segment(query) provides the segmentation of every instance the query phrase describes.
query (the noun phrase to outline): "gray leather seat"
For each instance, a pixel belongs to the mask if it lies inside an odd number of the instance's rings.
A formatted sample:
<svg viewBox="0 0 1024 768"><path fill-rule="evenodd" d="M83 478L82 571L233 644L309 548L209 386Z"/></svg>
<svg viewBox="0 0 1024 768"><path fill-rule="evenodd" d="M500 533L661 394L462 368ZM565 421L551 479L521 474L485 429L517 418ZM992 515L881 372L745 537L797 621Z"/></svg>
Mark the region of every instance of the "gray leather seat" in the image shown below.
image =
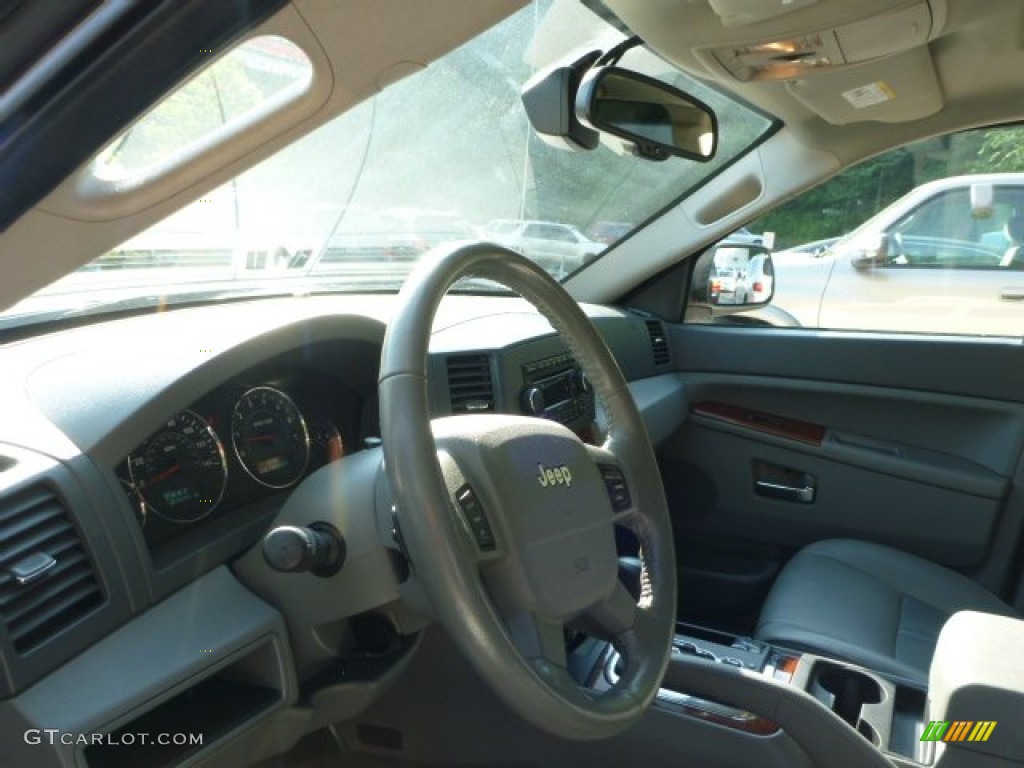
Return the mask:
<svg viewBox="0 0 1024 768"><path fill-rule="evenodd" d="M947 619L958 610L969 610L1015 616L1014 610L969 578L893 548L856 540L826 540L810 545L799 552L781 571L761 611L755 637L773 644L847 661L872 669L925 684L940 629Z"/></svg>

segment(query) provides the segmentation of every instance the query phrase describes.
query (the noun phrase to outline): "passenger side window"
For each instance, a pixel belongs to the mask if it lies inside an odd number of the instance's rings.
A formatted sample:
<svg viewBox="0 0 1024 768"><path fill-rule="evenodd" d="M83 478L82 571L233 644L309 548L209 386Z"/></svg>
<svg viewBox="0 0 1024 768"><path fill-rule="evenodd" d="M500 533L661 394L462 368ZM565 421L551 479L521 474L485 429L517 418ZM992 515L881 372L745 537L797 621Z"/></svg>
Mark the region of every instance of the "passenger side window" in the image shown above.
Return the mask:
<svg viewBox="0 0 1024 768"><path fill-rule="evenodd" d="M959 268L973 269L1000 266L1006 252L1013 244L1007 232L1007 223L1024 204L1024 188L999 187L994 189L995 197L1001 202L991 207L991 212L981 216L975 214L976 208L971 204L969 188L961 188L938 194L894 224L888 233L892 247L888 256L890 264L895 266Z"/></svg>
<svg viewBox="0 0 1024 768"><path fill-rule="evenodd" d="M768 306L745 309L741 306L718 307L712 313L691 313L699 321L743 323L747 327L770 326L882 332L1011 337L1024 337L1024 128L1016 126L974 130L912 144L861 163L747 225L754 237L774 233L772 297Z"/></svg>
<svg viewBox="0 0 1024 768"><path fill-rule="evenodd" d="M550 239L561 242L566 242L575 243L576 239L571 230L561 227L550 227Z"/></svg>

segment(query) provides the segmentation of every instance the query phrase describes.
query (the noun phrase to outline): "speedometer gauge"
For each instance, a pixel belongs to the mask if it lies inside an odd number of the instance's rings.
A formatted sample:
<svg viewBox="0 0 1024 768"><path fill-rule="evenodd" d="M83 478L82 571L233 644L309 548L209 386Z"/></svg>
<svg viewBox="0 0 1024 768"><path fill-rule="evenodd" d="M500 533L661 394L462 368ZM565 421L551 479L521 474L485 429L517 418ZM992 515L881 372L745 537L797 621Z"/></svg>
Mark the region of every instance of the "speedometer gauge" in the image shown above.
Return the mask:
<svg viewBox="0 0 1024 768"><path fill-rule="evenodd" d="M301 478L309 459L309 435L303 416L295 404L286 394L272 387L260 386L246 391L235 405L232 415L232 440L236 454L243 468L255 480L265 486L278 489L290 487Z"/></svg>
<svg viewBox="0 0 1024 768"><path fill-rule="evenodd" d="M214 510L224 494L227 478L227 466L222 444L208 423L193 411L185 410L171 418L161 430L144 442L129 458L129 467L132 483L148 509L170 522L189 523L202 519Z"/></svg>

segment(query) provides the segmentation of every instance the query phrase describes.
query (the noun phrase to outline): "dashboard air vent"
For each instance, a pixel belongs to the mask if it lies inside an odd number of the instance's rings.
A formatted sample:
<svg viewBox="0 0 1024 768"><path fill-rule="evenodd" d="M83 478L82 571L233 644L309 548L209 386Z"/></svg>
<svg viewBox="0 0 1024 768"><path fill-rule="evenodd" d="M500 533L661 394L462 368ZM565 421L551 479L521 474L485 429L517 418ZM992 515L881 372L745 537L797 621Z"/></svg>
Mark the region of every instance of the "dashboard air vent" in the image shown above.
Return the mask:
<svg viewBox="0 0 1024 768"><path fill-rule="evenodd" d="M21 654L43 643L99 606L103 597L92 566L77 532L63 505L52 491L44 486L34 486L0 501L0 617L6 626L15 650Z"/></svg>
<svg viewBox="0 0 1024 768"><path fill-rule="evenodd" d="M655 365L662 365L667 364L670 360L670 355L668 341L662 323L657 320L645 320L651 344L653 359Z"/></svg>
<svg viewBox="0 0 1024 768"><path fill-rule="evenodd" d="M494 411L495 402L489 355L454 355L447 358L447 370L452 414Z"/></svg>

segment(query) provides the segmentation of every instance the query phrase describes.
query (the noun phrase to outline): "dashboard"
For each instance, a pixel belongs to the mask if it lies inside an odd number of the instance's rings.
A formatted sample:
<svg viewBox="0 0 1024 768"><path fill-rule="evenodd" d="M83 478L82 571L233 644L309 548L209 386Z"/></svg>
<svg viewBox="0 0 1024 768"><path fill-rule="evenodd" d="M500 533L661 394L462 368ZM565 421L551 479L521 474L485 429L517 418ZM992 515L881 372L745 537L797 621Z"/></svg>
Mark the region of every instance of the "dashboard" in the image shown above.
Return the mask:
<svg viewBox="0 0 1024 768"><path fill-rule="evenodd" d="M5 404L0 430L0 722L73 723L79 731L109 732L118 723L141 727L133 717L158 718L168 730L198 707L227 734L256 718L248 706L260 701L258 716L288 708L305 692L325 687L342 692L347 707L367 706L378 686L347 683L390 676L387 657L365 653L384 637L406 651L425 624L402 591L408 573L395 532L379 520L380 497L367 510L346 497L345 477L380 477L381 458L377 377L387 324L397 304L395 296L347 296L260 300L117 318L0 345L0 397ZM589 442L601 442L603 414L582 372L548 322L527 303L517 298L454 296L444 299L435 319L427 364L429 408L436 418L476 413L528 414L558 421ZM606 306L583 307L611 349L657 443L681 425L687 410L662 321ZM329 501L350 528L348 561L331 580L285 574L281 581L267 581L259 544L285 505L315 517L311 498ZM64 698L65 690L103 690L113 668L125 685L90 701ZM93 754L89 766L106 764Z"/></svg>

